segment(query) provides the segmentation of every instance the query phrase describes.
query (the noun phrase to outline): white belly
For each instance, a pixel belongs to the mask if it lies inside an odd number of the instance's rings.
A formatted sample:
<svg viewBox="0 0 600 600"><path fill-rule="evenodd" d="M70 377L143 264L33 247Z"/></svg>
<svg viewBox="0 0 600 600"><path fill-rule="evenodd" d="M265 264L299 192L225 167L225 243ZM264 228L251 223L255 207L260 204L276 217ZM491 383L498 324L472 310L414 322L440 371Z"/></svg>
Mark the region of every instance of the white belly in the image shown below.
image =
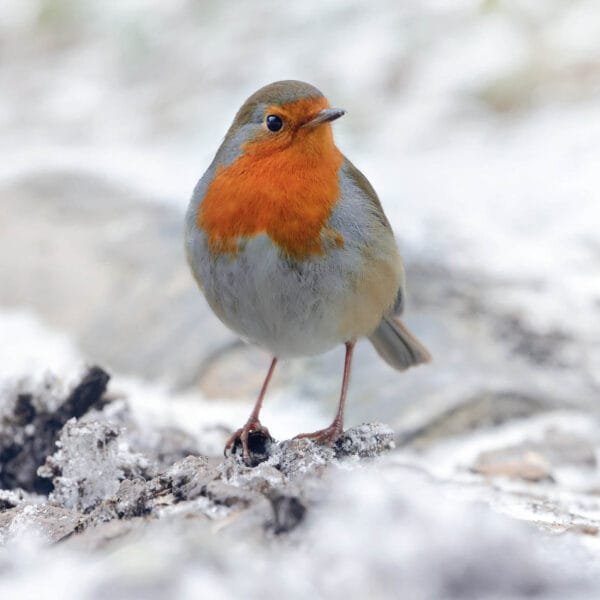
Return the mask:
<svg viewBox="0 0 600 600"><path fill-rule="evenodd" d="M349 290L348 273L342 256L315 259L296 263L284 260L267 236L262 235L248 241L244 249L235 256L213 256L208 253L203 233L196 231L192 240L188 240L188 251L192 268L212 309L223 322L245 339L264 347L279 358L322 353L345 341L340 323Z"/></svg>

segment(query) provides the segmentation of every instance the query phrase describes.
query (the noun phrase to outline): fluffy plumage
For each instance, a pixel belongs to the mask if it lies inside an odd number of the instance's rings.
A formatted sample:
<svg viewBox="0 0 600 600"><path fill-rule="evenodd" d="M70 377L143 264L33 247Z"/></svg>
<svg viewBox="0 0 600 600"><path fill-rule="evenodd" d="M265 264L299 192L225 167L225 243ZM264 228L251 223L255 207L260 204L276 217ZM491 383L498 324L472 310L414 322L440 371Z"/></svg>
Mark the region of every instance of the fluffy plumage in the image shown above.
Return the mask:
<svg viewBox="0 0 600 600"><path fill-rule="evenodd" d="M348 348L340 410L331 427L315 434L319 440L329 442L339 435L353 344L357 338L368 337L386 362L399 370L430 360L428 352L398 319L404 300L404 270L390 226L376 194L366 177L335 147L330 121L344 113L331 108L319 90L303 82L285 81L265 86L249 97L238 112L211 165L196 186L186 217L186 252L193 273L215 314L240 336L263 347L279 358L320 353L344 342ZM246 426L238 432L247 455L247 437L250 430L263 428L257 419L265 387ZM277 115L283 122L282 130L272 131L266 126L268 115Z"/></svg>
<svg viewBox="0 0 600 600"><path fill-rule="evenodd" d="M404 274L391 229L375 191L361 172L337 150L329 123L310 130L301 126L329 105L319 90L301 82L275 82L252 95L239 110L211 166L197 186L187 215L186 238L187 255L193 272L217 316L244 338L260 345L280 357L315 354L352 339L369 336L385 361L399 369L428 360L427 352L400 328L388 327L398 297L403 297ZM266 114L279 114L286 124L276 136L263 126Z"/></svg>

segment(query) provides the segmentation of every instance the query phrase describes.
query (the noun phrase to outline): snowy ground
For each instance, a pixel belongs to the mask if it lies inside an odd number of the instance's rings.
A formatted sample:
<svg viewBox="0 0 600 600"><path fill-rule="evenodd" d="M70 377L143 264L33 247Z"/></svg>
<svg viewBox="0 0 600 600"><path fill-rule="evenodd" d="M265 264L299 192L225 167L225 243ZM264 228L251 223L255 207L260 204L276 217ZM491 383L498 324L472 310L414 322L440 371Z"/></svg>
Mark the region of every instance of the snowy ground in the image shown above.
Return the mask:
<svg viewBox="0 0 600 600"><path fill-rule="evenodd" d="M107 457L92 454L83 466L65 459L81 489L92 489L84 507L66 493L52 498L0 490L0 591L8 597L90 597L230 597L394 597L401 588L407 597L591 597L598 582L600 503L598 398L600 394L600 13L594 0L417 2L254 3L174 2L24 0L5 3L0 20L0 392L0 434L18 390L39 391L53 372L53 399L64 398L90 363L109 369L111 405L86 417L93 431L107 421L119 433L106 452L134 453L147 470L93 469ZM407 320L435 355L433 365L400 375L385 367L366 344L358 348L347 425L380 421L394 428L396 449L370 459L320 457L307 450L308 474L283 483L267 468L232 479L217 456L228 431L243 422L269 360L258 350L240 347L204 306L183 263L180 221L192 188L208 163L240 102L259 85L284 77L312 81L349 114L334 125L339 146L370 178L396 231L408 268L409 298ZM46 534L60 521L68 532L91 510L115 513L120 481L152 480L189 450L207 457L223 482L242 490L235 502L205 493L152 506L144 516L130 511L48 547ZM265 406L264 420L278 440L324 425L331 416L341 374L342 352L282 365ZM302 502L307 514L289 532L275 534L260 478ZM148 487L148 502L164 497Z"/></svg>

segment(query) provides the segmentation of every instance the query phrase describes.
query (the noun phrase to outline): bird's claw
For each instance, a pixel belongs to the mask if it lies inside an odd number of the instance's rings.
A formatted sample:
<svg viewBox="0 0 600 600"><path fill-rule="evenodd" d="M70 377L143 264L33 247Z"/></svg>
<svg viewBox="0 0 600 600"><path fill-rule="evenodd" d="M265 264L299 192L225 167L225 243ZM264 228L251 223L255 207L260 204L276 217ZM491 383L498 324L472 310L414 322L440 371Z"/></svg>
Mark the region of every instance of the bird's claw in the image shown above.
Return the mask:
<svg viewBox="0 0 600 600"><path fill-rule="evenodd" d="M242 458L246 464L250 464L250 450L248 441L251 433L256 433L260 434L269 440L272 440L269 430L257 420L250 420L241 428L235 431L228 439L225 445L224 452L225 456L234 451L237 444L240 443L242 448Z"/></svg>
<svg viewBox="0 0 600 600"><path fill-rule="evenodd" d="M311 439L316 443L321 445L332 446L339 439L343 432L341 425L335 423L326 428L310 433L303 433L296 436L292 439Z"/></svg>

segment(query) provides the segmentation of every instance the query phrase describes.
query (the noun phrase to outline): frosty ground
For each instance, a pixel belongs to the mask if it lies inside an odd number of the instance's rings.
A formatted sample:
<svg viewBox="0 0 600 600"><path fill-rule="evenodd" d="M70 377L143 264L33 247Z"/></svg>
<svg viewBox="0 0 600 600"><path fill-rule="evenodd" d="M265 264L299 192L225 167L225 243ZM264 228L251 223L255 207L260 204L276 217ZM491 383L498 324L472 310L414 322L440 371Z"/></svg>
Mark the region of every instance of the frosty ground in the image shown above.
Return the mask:
<svg viewBox="0 0 600 600"><path fill-rule="evenodd" d="M595 454L574 435L548 439L548 432L569 420L551 411L543 417L523 400L495 399L506 413L497 412L495 421L507 423L493 434L477 431L482 414L489 418L489 401L479 400L400 438L387 426L372 424L351 428L334 448L319 447L307 440L268 443L253 439L254 466L248 468L239 457L202 456L196 438L174 426L143 427L136 420L126 400L106 391L108 375L94 367L67 394L58 380L47 377L35 387L30 380L4 390L0 450L4 491L0 492L0 559L4 576L1 589L10 597L36 597L47 588L53 597L74 598L103 597L192 598L205 593L221 598L391 597L401 590L408 598L589 597L600 581L596 561L598 545L584 543L598 535L598 501L595 491L577 492L556 481L563 469L595 470ZM467 462L471 454L470 468L455 468L452 476L438 476L432 466L449 468L450 458ZM539 441L506 446L524 431L538 431ZM570 428L584 437L593 433L571 416ZM524 525L497 512L531 522ZM444 435L461 436L450 445ZM500 450L479 451L485 446L500 446ZM442 450L446 464L435 455Z"/></svg>

